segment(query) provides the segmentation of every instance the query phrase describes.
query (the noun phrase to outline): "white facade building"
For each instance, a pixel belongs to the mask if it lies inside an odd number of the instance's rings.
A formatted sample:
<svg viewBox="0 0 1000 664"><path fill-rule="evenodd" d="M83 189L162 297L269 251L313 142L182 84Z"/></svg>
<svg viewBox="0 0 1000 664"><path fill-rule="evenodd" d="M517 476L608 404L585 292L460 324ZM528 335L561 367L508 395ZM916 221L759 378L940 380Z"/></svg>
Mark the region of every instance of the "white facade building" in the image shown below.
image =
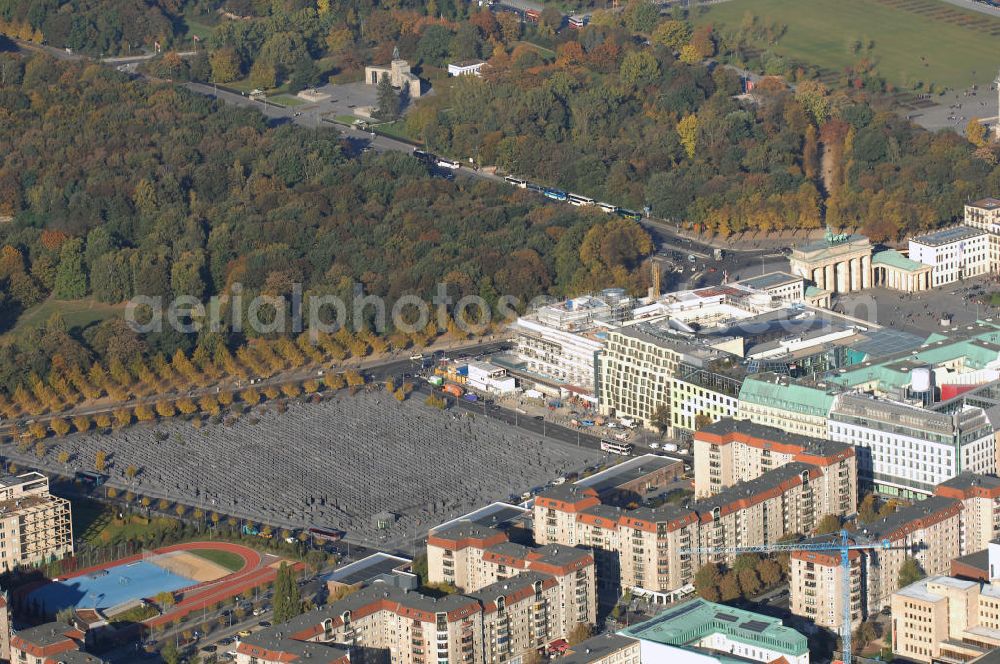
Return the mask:
<svg viewBox="0 0 1000 664"><path fill-rule="evenodd" d="M993 428L982 408L966 406L956 413L940 413L915 406L856 393L838 395L828 421L828 439L853 445L857 451L859 481L872 483L882 493L910 498L919 498L932 494L936 485L954 477L963 471L991 475L997 473L996 442Z"/></svg>
<svg viewBox="0 0 1000 664"><path fill-rule="evenodd" d="M909 259L932 266L932 287L938 287L953 283L962 279L986 274L989 270L989 234L984 229L961 225L910 238L909 243Z"/></svg>
<svg viewBox="0 0 1000 664"><path fill-rule="evenodd" d="M516 382L514 377L508 375L506 369L482 362L469 362L468 369L467 385L474 389L493 394L501 395L512 394L516 388Z"/></svg>
<svg viewBox="0 0 1000 664"><path fill-rule="evenodd" d="M453 76L472 75L481 76L481 70L486 63L482 60L476 59L471 60L461 61L454 63L448 63L448 75Z"/></svg>
<svg viewBox="0 0 1000 664"><path fill-rule="evenodd" d="M987 231L989 235L989 254L991 271L1000 271L1000 199L989 197L964 205L964 223L968 226Z"/></svg>

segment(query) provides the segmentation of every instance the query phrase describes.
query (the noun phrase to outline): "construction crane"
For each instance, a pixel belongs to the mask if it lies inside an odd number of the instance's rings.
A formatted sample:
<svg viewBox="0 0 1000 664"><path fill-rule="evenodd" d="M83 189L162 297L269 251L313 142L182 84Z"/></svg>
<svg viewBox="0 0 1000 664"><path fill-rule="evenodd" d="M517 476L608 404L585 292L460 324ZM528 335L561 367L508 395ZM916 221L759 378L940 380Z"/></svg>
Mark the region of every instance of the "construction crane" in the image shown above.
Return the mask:
<svg viewBox="0 0 1000 664"><path fill-rule="evenodd" d="M843 612L841 630L843 664L851 664L852 633L850 560L849 556L851 550L891 549L890 541L886 539L879 542L858 542L854 535L855 543L851 541L852 537L847 530L841 530L837 541L804 543L767 544L756 546L732 547L696 547L679 549L680 555L700 555L759 553L768 554L803 551L826 552L839 552L841 557L841 568L843 576Z"/></svg>

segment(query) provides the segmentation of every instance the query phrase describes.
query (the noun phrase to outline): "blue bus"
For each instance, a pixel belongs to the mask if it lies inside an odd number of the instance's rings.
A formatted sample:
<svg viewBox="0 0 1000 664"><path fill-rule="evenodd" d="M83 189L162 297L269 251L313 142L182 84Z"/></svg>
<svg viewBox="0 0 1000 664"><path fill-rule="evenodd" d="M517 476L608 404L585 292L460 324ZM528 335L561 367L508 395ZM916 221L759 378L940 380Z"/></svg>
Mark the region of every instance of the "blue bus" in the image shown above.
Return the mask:
<svg viewBox="0 0 1000 664"><path fill-rule="evenodd" d="M544 196L553 200L560 201L567 201L568 197L566 193L560 190L556 189L546 188L544 191Z"/></svg>

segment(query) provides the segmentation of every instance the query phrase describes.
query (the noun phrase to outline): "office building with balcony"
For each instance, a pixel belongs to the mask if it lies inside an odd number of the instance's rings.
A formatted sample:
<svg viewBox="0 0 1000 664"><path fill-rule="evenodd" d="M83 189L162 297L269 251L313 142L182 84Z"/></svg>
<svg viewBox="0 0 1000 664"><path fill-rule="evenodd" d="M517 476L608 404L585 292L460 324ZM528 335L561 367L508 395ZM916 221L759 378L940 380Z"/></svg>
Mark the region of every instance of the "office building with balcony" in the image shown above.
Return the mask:
<svg viewBox="0 0 1000 664"><path fill-rule="evenodd" d="M50 494L48 477L36 472L30 472L21 475L0 477L0 571L8 571L20 567L34 565L61 558L73 552L71 509L69 501Z"/></svg>

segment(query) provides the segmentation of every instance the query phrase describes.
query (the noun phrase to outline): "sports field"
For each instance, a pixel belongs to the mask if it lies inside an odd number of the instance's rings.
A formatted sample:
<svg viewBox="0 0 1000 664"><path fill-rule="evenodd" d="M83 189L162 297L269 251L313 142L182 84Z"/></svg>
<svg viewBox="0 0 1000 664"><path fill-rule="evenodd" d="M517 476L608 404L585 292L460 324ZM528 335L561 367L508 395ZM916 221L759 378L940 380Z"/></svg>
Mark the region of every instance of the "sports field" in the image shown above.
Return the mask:
<svg viewBox="0 0 1000 664"><path fill-rule="evenodd" d="M932 83L936 88L965 89L975 82L985 86L995 77L1000 51L1000 19L956 7L938 0L745 0L733 0L714 5L695 19L699 23L712 23L727 29L739 29L748 11L765 24L776 23L788 27L775 44L755 43L756 47L796 61L839 72L865 57L874 58L879 75L900 89L913 90L917 82L923 82L922 92ZM855 51L854 41L866 44L873 42L872 49Z"/></svg>

